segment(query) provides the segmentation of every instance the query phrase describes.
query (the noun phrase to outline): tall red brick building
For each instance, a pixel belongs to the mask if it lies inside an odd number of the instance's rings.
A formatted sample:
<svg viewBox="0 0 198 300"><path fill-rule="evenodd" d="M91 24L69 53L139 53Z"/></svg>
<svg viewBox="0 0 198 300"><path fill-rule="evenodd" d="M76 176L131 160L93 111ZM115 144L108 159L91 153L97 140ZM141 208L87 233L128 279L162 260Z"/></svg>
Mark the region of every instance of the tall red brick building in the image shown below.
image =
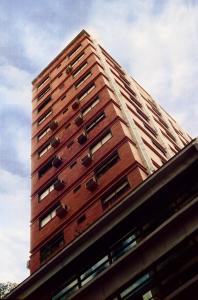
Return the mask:
<svg viewBox="0 0 198 300"><path fill-rule="evenodd" d="M152 285L139 294L138 289L151 281L154 271L153 262L148 264L149 271L140 276L142 271L137 274L125 275L121 269L109 274L111 268L128 252L134 252L147 236L157 229L171 215L170 211L175 204L170 199L170 193L179 194L174 186L179 187L183 179L180 168L177 177L174 172L175 167L181 159L176 157L185 156L195 146L190 137L177 123L91 36L84 29L37 77L33 82L32 151L31 247L29 267L31 272L30 281L36 278L41 283L29 297L24 296L18 299L51 299L55 300L76 299L163 299L163 289ZM142 196L154 191L154 195L147 196L147 202L141 201ZM172 173L178 178L168 183ZM93 280L102 280L103 283L92 285ZM44 273L49 275L48 282L44 280ZM141 202L136 206L133 196ZM134 257L131 261L135 264L139 259ZM143 251L151 251L147 245ZM182 243L182 239L176 238L174 240ZM156 197L160 195L161 200L157 202ZM118 281L115 277L123 273ZM162 191L161 182L165 183L167 179ZM127 268L120 264L126 273ZM107 275L102 276L105 269ZM159 259L165 255L159 254ZM110 286L105 288L108 281ZM140 213L137 206L141 206ZM59 271L52 271L59 267ZM132 296L131 291L136 291ZM100 285L101 291L97 290ZM186 168L190 166L186 163ZM132 281L132 285L127 283Z"/></svg>

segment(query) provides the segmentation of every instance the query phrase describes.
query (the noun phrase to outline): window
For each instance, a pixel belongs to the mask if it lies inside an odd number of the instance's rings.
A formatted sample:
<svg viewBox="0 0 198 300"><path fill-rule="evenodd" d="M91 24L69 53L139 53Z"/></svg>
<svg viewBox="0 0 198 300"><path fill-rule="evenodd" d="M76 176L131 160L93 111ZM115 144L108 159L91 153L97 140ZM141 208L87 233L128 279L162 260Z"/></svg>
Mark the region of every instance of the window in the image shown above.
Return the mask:
<svg viewBox="0 0 198 300"><path fill-rule="evenodd" d="M47 223L49 223L54 217L55 219L56 214L56 210L59 206L61 204L57 204L59 205L55 205L57 206L55 207L50 211L46 214L48 215L46 215L40 219L40 228L44 227Z"/></svg>
<svg viewBox="0 0 198 300"><path fill-rule="evenodd" d="M84 52L78 56L72 63L71 61L71 66L73 67L84 57L85 53Z"/></svg>
<svg viewBox="0 0 198 300"><path fill-rule="evenodd" d="M52 114L52 110L50 110L46 112L38 121L38 125L40 125L42 123Z"/></svg>
<svg viewBox="0 0 198 300"><path fill-rule="evenodd" d="M96 143L92 146L90 147L90 151L92 155L100 148L112 137L112 133L110 132L109 132L104 136Z"/></svg>
<svg viewBox="0 0 198 300"><path fill-rule="evenodd" d="M82 115L84 116L93 108L98 104L100 100L99 101L99 97L96 97L91 103L90 105L83 110L82 111Z"/></svg>
<svg viewBox="0 0 198 300"><path fill-rule="evenodd" d="M80 276L81 283L82 287L84 285L94 278L100 273L108 267L110 263L109 264L108 256L106 255L87 270Z"/></svg>
<svg viewBox="0 0 198 300"><path fill-rule="evenodd" d="M70 281L67 283L65 288L61 290L58 294L53 297L52 300L63 300L68 298L73 294L79 289L79 286L78 279L72 279L74 280Z"/></svg>
<svg viewBox="0 0 198 300"><path fill-rule="evenodd" d="M54 190L54 185L55 179L52 184L51 182L50 185L49 185L40 193L39 194L39 201L41 201L50 193Z"/></svg>
<svg viewBox="0 0 198 300"><path fill-rule="evenodd" d="M135 247L137 245L136 236L135 234L131 234L129 235L128 235L123 238L114 245L113 246L110 253L111 253L111 255L112 261L116 261L118 258L122 256L131 249Z"/></svg>
<svg viewBox="0 0 198 300"><path fill-rule="evenodd" d="M47 143L49 144L45 145L45 147L41 150L38 152L40 158L41 157L51 148L51 143Z"/></svg>
<svg viewBox="0 0 198 300"><path fill-rule="evenodd" d="M122 194L128 190L130 186L127 180L128 179L124 179L124 180L120 182L115 186L108 191L104 196L103 194L102 200L101 198L103 208L109 207L107 206L110 204L111 204L119 198Z"/></svg>
<svg viewBox="0 0 198 300"><path fill-rule="evenodd" d="M37 90L38 89L42 86L49 80L49 76L45 77L37 86Z"/></svg>
<svg viewBox="0 0 198 300"><path fill-rule="evenodd" d="M119 160L120 159L118 153L116 152L114 153L109 157L102 162L100 166L96 168L94 172L96 177L98 178L105 174L108 170L116 164Z"/></svg>
<svg viewBox="0 0 198 300"><path fill-rule="evenodd" d="M38 140L41 140L50 130L50 129L48 126L42 133L38 135Z"/></svg>
<svg viewBox="0 0 198 300"><path fill-rule="evenodd" d="M49 159L51 160L47 162L38 172L39 177L42 177L52 166L52 162L54 158L53 159Z"/></svg>
<svg viewBox="0 0 198 300"><path fill-rule="evenodd" d="M120 294L120 298L123 299L128 299L128 297L133 295L137 289L139 289L145 285L149 281L150 277L149 273L147 273L134 282L129 286L123 290Z"/></svg>
<svg viewBox="0 0 198 300"><path fill-rule="evenodd" d="M73 50L68 53L69 58L70 57L78 51L82 46L81 44L77 46L73 49Z"/></svg>
<svg viewBox="0 0 198 300"><path fill-rule="evenodd" d="M57 235L52 239L44 246L41 248L40 255L40 259L41 263L45 262L47 260L57 252L64 243L64 237L63 233L60 233Z"/></svg>
<svg viewBox="0 0 198 300"><path fill-rule="evenodd" d="M81 66L79 66L81 67L77 69L73 74L73 78L75 78L85 67L89 64L86 62Z"/></svg>
<svg viewBox="0 0 198 300"><path fill-rule="evenodd" d="M87 73L84 77L79 80L81 81L78 81L75 85L76 89L77 88L83 84L92 74L90 71L89 73Z"/></svg>
<svg viewBox="0 0 198 300"><path fill-rule="evenodd" d="M93 84L87 88L83 93L84 94L81 94L78 98L79 101L82 101L95 87L95 85Z"/></svg>
<svg viewBox="0 0 198 300"><path fill-rule="evenodd" d="M37 112L39 113L51 100L51 96L49 96L46 100L45 99L39 107L38 106Z"/></svg>
<svg viewBox="0 0 198 300"><path fill-rule="evenodd" d="M50 86L48 85L38 96L38 100L39 100L50 90Z"/></svg>
<svg viewBox="0 0 198 300"><path fill-rule="evenodd" d="M87 133L88 133L101 121L105 118L105 113L103 112L101 113L89 124L85 127Z"/></svg>

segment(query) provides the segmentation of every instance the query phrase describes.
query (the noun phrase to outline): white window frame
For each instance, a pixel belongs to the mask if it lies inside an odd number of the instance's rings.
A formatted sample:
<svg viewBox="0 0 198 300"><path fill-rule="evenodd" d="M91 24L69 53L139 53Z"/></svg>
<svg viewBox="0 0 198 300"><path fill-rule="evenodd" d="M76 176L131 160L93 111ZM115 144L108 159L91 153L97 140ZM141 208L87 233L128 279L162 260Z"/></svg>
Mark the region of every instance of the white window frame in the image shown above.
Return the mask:
<svg viewBox="0 0 198 300"><path fill-rule="evenodd" d="M82 111L82 116L84 116L97 105L100 101L99 97L97 97L86 109Z"/></svg>
<svg viewBox="0 0 198 300"><path fill-rule="evenodd" d="M84 51L77 59L72 62L71 61L71 66L74 67L81 59L81 58L85 56L85 55Z"/></svg>
<svg viewBox="0 0 198 300"><path fill-rule="evenodd" d="M45 189L39 196L39 201L41 201L50 193L54 190L54 183L52 184Z"/></svg>
<svg viewBox="0 0 198 300"><path fill-rule="evenodd" d="M47 144L49 145L45 145L47 146L40 151L39 152L39 157L42 157L46 152L52 148L51 143Z"/></svg>
<svg viewBox="0 0 198 300"><path fill-rule="evenodd" d="M52 110L50 110L47 114L42 117L38 122L38 126L39 125L45 121L52 113Z"/></svg>
<svg viewBox="0 0 198 300"><path fill-rule="evenodd" d="M86 132L88 133L99 123L106 117L104 112L101 113L90 123L85 127Z"/></svg>
<svg viewBox="0 0 198 300"><path fill-rule="evenodd" d="M80 87L88 78L92 76L92 73L90 72L84 76L76 85L75 83L75 87L76 89Z"/></svg>
<svg viewBox="0 0 198 300"><path fill-rule="evenodd" d="M81 101L90 93L91 93L92 90L96 87L94 83L93 85L92 85L87 89L85 93L78 98L79 101Z"/></svg>
<svg viewBox="0 0 198 300"><path fill-rule="evenodd" d="M41 140L50 130L50 128L48 127L39 135L38 136L38 140Z"/></svg>
<svg viewBox="0 0 198 300"><path fill-rule="evenodd" d="M57 207L55 208L51 211L43 218L40 220L40 227L42 228L54 218L56 217L56 211Z"/></svg>
<svg viewBox="0 0 198 300"><path fill-rule="evenodd" d="M113 133L109 132L99 141L98 142L98 143L94 145L94 146L90 148L90 151L92 155L105 144L108 140L112 138L112 134Z"/></svg>
<svg viewBox="0 0 198 300"><path fill-rule="evenodd" d="M88 64L88 62L85 62L80 68L73 73L73 78L75 78Z"/></svg>
<svg viewBox="0 0 198 300"><path fill-rule="evenodd" d="M68 55L70 59L70 57L72 57L76 52L78 52L79 49L82 47L82 44L79 45L74 51L72 52L72 49L71 52ZM71 52L72 52L72 53ZM71 53L71 54L70 54Z"/></svg>
<svg viewBox="0 0 198 300"><path fill-rule="evenodd" d="M46 89L42 90L44 91L42 92L38 95L38 101L44 97L44 95L48 93L50 89L50 86L47 86Z"/></svg>
<svg viewBox="0 0 198 300"><path fill-rule="evenodd" d="M129 185L129 183L127 180L123 182L122 181L121 185L116 188L115 191L113 191L110 195L105 198L105 200L103 200L103 204L105 204L109 202L113 197L117 195L117 193L118 193L128 185Z"/></svg>
<svg viewBox="0 0 198 300"><path fill-rule="evenodd" d="M49 76L46 78L37 85L37 89L39 89L51 78Z"/></svg>

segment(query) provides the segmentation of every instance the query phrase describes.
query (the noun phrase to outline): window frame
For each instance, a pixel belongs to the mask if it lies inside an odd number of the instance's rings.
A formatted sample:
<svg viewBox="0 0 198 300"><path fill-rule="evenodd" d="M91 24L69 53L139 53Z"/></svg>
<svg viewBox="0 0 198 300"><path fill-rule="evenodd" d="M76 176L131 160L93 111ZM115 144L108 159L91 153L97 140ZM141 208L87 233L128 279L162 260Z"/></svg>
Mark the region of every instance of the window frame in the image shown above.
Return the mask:
<svg viewBox="0 0 198 300"><path fill-rule="evenodd" d="M43 199L49 195L54 189L54 184L57 179L56 179L48 185L39 193L38 194L38 198L39 202L43 201Z"/></svg>
<svg viewBox="0 0 198 300"><path fill-rule="evenodd" d="M75 73L74 71L72 75L74 79L75 78L76 78L79 73L85 68L86 68L86 67L88 64L87 60L86 62L85 60L84 64L82 64L76 71L75 69Z"/></svg>
<svg viewBox="0 0 198 300"><path fill-rule="evenodd" d="M43 132L39 134L37 138L39 142L46 134L47 136L47 134L50 130L50 129L49 125L46 129L45 127L45 130L41 131Z"/></svg>
<svg viewBox="0 0 198 300"><path fill-rule="evenodd" d="M39 101L48 93L50 89L50 85L46 86L38 95L37 100Z"/></svg>
<svg viewBox="0 0 198 300"><path fill-rule="evenodd" d="M73 68L81 59L81 58L85 56L85 52L82 52L82 53L78 55L76 59L71 62L70 64Z"/></svg>
<svg viewBox="0 0 198 300"><path fill-rule="evenodd" d="M38 121L38 125L42 124L52 113L52 109L50 109L50 110L46 112L43 116L40 117Z"/></svg>
<svg viewBox="0 0 198 300"><path fill-rule="evenodd" d="M52 158L45 163L38 171L38 177L40 178L44 176L53 166L52 162L53 162L54 157Z"/></svg>
<svg viewBox="0 0 198 300"><path fill-rule="evenodd" d="M50 78L50 77L48 74L44 79L37 84L37 89L38 89L46 83Z"/></svg>
<svg viewBox="0 0 198 300"><path fill-rule="evenodd" d="M52 147L50 141L46 146L45 144L45 148L44 146L39 152L38 150L38 155L40 159L47 151L48 153L48 149L49 151Z"/></svg>
<svg viewBox="0 0 198 300"><path fill-rule="evenodd" d="M51 96L49 96L44 100L43 101L40 105L39 105L37 109L37 113L40 113L51 100Z"/></svg>
<svg viewBox="0 0 198 300"><path fill-rule="evenodd" d="M78 89L86 80L92 76L92 72L90 70L89 72L84 75L84 76L79 79L77 83L75 83L75 88Z"/></svg>
<svg viewBox="0 0 198 300"><path fill-rule="evenodd" d="M90 146L89 150L92 156L97 150L98 150L107 142L114 136L112 135L111 131L109 131L104 135L96 142L92 145ZM93 149L95 149L96 147L96 150L93 151ZM106 141L107 136L108 138ZM108 137L109 136L111 137Z"/></svg>
<svg viewBox="0 0 198 300"><path fill-rule="evenodd" d="M89 124L85 126L85 130L87 134L88 133L98 125L106 116L104 112L100 112L92 121L88 123Z"/></svg>
<svg viewBox="0 0 198 300"><path fill-rule="evenodd" d="M104 175L109 170L115 165L117 164L117 163L120 159L118 152L119 151L115 151L114 153L110 155L101 162L100 164L94 171L95 176L97 179Z"/></svg>
<svg viewBox="0 0 198 300"><path fill-rule="evenodd" d="M40 262L41 264L44 263L54 255L55 255L64 243L65 242L64 237L64 233L62 232L60 232L51 239L42 247L41 246L40 253ZM49 254L44 254L41 252L46 252L49 251ZM42 257L43 255L44 257L44 258Z"/></svg>
<svg viewBox="0 0 198 300"><path fill-rule="evenodd" d="M100 99L97 95L97 98L96 96L94 100L92 100L92 101L87 107L82 110L82 113L81 111L83 118L88 112L89 114L89 110L90 112L100 101Z"/></svg>
<svg viewBox="0 0 198 300"><path fill-rule="evenodd" d="M56 217L56 210L60 205L60 203L58 204L49 211L41 218L40 217L39 224L40 229L42 229L44 227L52 220ZM49 218L49 220L45 221L43 225L42 226L42 222L46 219Z"/></svg>
<svg viewBox="0 0 198 300"><path fill-rule="evenodd" d="M88 87L87 88L84 92L80 94L81 95L76 98L78 98L78 102L79 101L85 100L84 99L87 95L91 93L92 90L96 88L96 86L94 82L93 84L92 84Z"/></svg>
<svg viewBox="0 0 198 300"><path fill-rule="evenodd" d="M117 183L112 187L111 187L109 191L105 192L105 193L101 198L101 202L103 209L105 209L112 205L112 203L116 202L117 199L128 190L130 189L130 184L127 178L125 178L123 179Z"/></svg>
<svg viewBox="0 0 198 300"><path fill-rule="evenodd" d="M82 46L81 42L80 44L79 44L71 50L68 54L68 56L69 58L75 54Z"/></svg>

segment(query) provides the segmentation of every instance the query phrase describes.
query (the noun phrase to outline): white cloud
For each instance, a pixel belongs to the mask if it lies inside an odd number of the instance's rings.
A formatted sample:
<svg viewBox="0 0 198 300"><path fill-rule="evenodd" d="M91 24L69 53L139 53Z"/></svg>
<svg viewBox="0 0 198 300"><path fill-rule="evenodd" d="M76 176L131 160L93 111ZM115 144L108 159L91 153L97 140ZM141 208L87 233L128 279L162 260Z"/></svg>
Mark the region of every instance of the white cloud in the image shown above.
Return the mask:
<svg viewBox="0 0 198 300"><path fill-rule="evenodd" d="M197 73L198 53L197 54L198 42L198 5L193 5L184 1L166 1L162 8L158 7L157 13L155 5L160 5L155 1L108 1L94 1L88 27L97 36L104 41L104 47L111 52L114 57L118 59L121 64L125 66L132 76L146 88L150 94L160 102L171 113L179 115L186 115L181 118L183 127L191 131L191 133L196 134L196 113L194 110L196 103L195 95L198 93Z"/></svg>
<svg viewBox="0 0 198 300"><path fill-rule="evenodd" d="M29 275L29 271L24 269L29 256L29 231L30 205L29 201L30 197L30 184L19 176L14 175L6 171L0 170L1 183L0 187L1 209L0 236L1 251L0 260L0 282L10 281L15 282L19 282Z"/></svg>
<svg viewBox="0 0 198 300"><path fill-rule="evenodd" d="M31 74L26 71L23 70L12 65L3 65L0 67L1 79L0 88L1 102L2 102L7 105L16 105L23 109L23 111L28 111L30 114L31 108Z"/></svg>
<svg viewBox="0 0 198 300"><path fill-rule="evenodd" d="M56 56L60 46L61 41L57 35L53 34L53 39L52 37L52 33L50 28L47 28L39 26L38 27L36 23L30 23L26 25L28 26L22 27L21 26L20 22L18 25L21 34L20 36L24 51L24 54L29 61L40 71Z"/></svg>

